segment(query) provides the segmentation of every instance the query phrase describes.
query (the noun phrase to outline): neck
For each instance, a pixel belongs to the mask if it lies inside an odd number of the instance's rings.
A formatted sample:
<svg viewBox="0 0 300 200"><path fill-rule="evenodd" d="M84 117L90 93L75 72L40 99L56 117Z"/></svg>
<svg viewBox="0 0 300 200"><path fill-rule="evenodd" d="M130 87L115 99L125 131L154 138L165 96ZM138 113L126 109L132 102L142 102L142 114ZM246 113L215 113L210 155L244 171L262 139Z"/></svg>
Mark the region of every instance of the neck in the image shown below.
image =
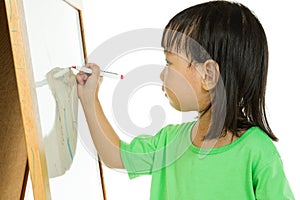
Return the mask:
<svg viewBox="0 0 300 200"><path fill-rule="evenodd" d="M192 131L191 136L191 140L194 145L199 147L206 148L214 148L222 146L229 144L234 140L237 139L229 132L223 137L221 137L213 139L205 139L206 134L207 135L211 122L211 109L204 114L205 115L200 116L197 122L193 128Z"/></svg>
<svg viewBox="0 0 300 200"><path fill-rule="evenodd" d="M192 131L192 141L204 140L205 136L207 135L208 131L211 121L211 110L209 110L204 114L202 116L200 112L199 114L199 118Z"/></svg>

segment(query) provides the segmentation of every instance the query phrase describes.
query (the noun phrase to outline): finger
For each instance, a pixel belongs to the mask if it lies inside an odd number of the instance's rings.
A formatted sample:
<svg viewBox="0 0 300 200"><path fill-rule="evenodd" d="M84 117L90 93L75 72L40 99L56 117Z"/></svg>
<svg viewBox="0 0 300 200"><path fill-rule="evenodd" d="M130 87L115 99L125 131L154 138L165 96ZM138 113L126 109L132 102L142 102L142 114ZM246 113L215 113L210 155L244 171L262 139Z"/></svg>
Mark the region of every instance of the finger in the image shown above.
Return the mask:
<svg viewBox="0 0 300 200"><path fill-rule="evenodd" d="M85 67L92 69L93 72L91 73L96 74L100 74L100 67L96 64L92 63L88 63Z"/></svg>
<svg viewBox="0 0 300 200"><path fill-rule="evenodd" d="M85 74L85 72L81 71L80 71L76 74L81 75Z"/></svg>
<svg viewBox="0 0 300 200"><path fill-rule="evenodd" d="M81 75L82 78L85 82L88 78L88 75L85 73Z"/></svg>
<svg viewBox="0 0 300 200"><path fill-rule="evenodd" d="M78 85L84 85L84 81L81 79L76 78L76 81Z"/></svg>
<svg viewBox="0 0 300 200"><path fill-rule="evenodd" d="M85 81L83 77L83 75L79 74L76 75L76 80L78 84L83 85L84 85Z"/></svg>

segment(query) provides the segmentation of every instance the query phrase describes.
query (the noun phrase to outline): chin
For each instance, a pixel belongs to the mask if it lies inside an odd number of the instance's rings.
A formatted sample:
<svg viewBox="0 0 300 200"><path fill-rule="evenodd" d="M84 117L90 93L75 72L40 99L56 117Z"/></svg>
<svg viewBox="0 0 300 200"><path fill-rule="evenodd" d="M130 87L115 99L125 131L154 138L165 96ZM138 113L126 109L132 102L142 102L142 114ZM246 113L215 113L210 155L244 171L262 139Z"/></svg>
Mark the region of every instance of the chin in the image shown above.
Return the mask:
<svg viewBox="0 0 300 200"><path fill-rule="evenodd" d="M171 101L169 101L170 105L176 110L178 111L182 111L181 107L177 104L175 104Z"/></svg>
<svg viewBox="0 0 300 200"><path fill-rule="evenodd" d="M182 112L184 111L179 107L176 107L172 106L175 110Z"/></svg>
<svg viewBox="0 0 300 200"><path fill-rule="evenodd" d="M173 104L171 101L170 104L175 110L182 112L189 112L194 111L199 112L199 110L195 108L187 107L189 106L185 107L181 106L177 104Z"/></svg>
<svg viewBox="0 0 300 200"><path fill-rule="evenodd" d="M185 112L192 111L192 110L184 108L178 104L174 104L173 102L170 102L170 105L176 110L181 112Z"/></svg>

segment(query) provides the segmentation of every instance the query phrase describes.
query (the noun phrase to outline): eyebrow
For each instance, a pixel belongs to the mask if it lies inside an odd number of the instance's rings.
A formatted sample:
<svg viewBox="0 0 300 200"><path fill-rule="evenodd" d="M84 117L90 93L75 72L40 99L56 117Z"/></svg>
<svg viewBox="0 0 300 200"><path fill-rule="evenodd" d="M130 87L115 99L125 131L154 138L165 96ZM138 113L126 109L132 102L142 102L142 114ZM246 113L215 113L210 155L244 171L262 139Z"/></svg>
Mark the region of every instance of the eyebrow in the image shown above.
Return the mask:
<svg viewBox="0 0 300 200"><path fill-rule="evenodd" d="M177 55L168 50L164 50L164 54Z"/></svg>

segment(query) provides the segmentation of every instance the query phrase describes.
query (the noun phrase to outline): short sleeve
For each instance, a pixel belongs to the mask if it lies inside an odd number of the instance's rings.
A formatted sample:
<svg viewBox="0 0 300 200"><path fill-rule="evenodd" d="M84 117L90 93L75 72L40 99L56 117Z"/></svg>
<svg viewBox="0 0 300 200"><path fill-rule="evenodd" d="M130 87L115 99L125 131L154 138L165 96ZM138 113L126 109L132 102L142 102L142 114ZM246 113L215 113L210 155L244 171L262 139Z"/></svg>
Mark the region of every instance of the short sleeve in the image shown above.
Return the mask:
<svg viewBox="0 0 300 200"><path fill-rule="evenodd" d="M124 166L127 171L130 178L134 178L140 175L151 174L151 168L152 170L154 152L155 146L151 137L151 136L143 138L138 137L133 140L130 144L124 143L126 142L121 141L120 146L120 152L122 161Z"/></svg>
<svg viewBox="0 0 300 200"><path fill-rule="evenodd" d="M258 171L254 178L255 191L256 197L257 200L268 200L270 199L275 200L293 200L295 199L292 192L284 172L282 162L278 154L270 162Z"/></svg>
<svg viewBox="0 0 300 200"><path fill-rule="evenodd" d="M156 152L160 145L159 146L160 141L164 140L165 131L166 127L162 129L154 136L149 135L139 136L135 138L128 144L123 141L120 142L120 153L123 164L128 173L128 174L131 179L136 177L142 175L152 174L153 165L154 161Z"/></svg>

